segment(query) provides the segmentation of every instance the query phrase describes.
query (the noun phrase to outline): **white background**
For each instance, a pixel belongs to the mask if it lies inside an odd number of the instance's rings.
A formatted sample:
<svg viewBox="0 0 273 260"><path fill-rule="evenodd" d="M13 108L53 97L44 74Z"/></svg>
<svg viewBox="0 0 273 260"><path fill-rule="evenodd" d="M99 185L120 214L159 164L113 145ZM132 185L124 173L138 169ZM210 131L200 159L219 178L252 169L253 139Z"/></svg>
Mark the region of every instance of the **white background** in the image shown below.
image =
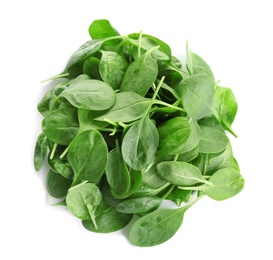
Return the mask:
<svg viewBox="0 0 273 260"><path fill-rule="evenodd" d="M269 260L273 259L272 246L273 221L272 208L273 162L272 144L272 107L273 45L272 34L273 18L271 0L201 1L123 1L119 0L75 1L0 1L0 48L1 80L0 109L1 116L0 155L1 169L0 200L0 237L1 241L0 259L92 259L96 257L100 259L155 259L162 258L224 260L229 259L256 259ZM63 208L53 207L46 204L46 193L44 185L44 172L35 173L32 163L34 145L40 130L41 117L36 110L37 103L50 85L40 83L41 80L61 72L69 56L83 43L89 39L88 28L91 21L102 18L109 19L113 26L122 34L142 31L162 39L170 45L174 53L182 56L185 52L185 44L188 39L191 49L205 59L211 67L217 80L221 80L222 86L231 87L240 106L233 127L239 136L238 140L231 137L232 146L245 180L245 188L237 197L221 202L216 202L208 198L203 198L186 213L182 227L174 237L162 245L150 248L140 248L130 245L126 236L127 230L110 234L97 234L86 231L78 220Z"/></svg>

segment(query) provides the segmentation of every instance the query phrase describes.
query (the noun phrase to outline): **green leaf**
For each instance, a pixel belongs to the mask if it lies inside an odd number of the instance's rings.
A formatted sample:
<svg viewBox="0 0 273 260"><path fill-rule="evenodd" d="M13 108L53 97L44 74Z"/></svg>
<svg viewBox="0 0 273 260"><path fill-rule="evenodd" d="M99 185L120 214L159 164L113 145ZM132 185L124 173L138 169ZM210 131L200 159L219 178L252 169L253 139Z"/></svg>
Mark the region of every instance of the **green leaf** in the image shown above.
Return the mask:
<svg viewBox="0 0 273 260"><path fill-rule="evenodd" d="M66 197L66 201L67 207L71 212L74 215L78 218L84 220L92 220L92 221L96 228L95 212L102 204L103 200L102 199L102 195L99 189L95 184L91 183L82 183L69 189L68 193Z"/></svg>
<svg viewBox="0 0 273 260"><path fill-rule="evenodd" d="M229 143L229 140L225 133L214 128L213 127L200 125L201 131L201 138L199 144L199 151L202 153L218 153L222 151L226 148Z"/></svg>
<svg viewBox="0 0 273 260"><path fill-rule="evenodd" d="M199 183L209 183L202 175L199 169L195 166L191 164L184 162L180 162L170 161L168 162L162 162L157 165L157 169L160 176L167 181L174 185L181 186L190 186Z"/></svg>
<svg viewBox="0 0 273 260"><path fill-rule="evenodd" d="M115 28L111 25L109 21L105 19L101 19L97 20L94 20L91 24L89 28L89 33L91 37L93 40L98 39L105 39L112 36L116 36L120 35ZM118 39L114 39L112 40L107 42L108 45L114 45L119 43L121 41Z"/></svg>
<svg viewBox="0 0 273 260"><path fill-rule="evenodd" d="M146 214L157 209L160 205L162 203L162 199L158 197L154 196L145 196L137 198L129 199L128 199L122 202L121 202L115 207L118 212L129 214Z"/></svg>
<svg viewBox="0 0 273 260"><path fill-rule="evenodd" d="M161 125L158 127L159 139L159 144L157 152L158 157L159 156L174 155L182 153L185 146L191 134L191 127L188 119L183 117L176 117L166 121Z"/></svg>
<svg viewBox="0 0 273 260"><path fill-rule="evenodd" d="M104 114L100 116L95 118L95 120L99 120L103 121L105 118L115 122L131 122L139 119L144 116L151 102L151 100L147 98L145 98L133 92L122 92L116 94L116 101L114 105Z"/></svg>
<svg viewBox="0 0 273 260"><path fill-rule="evenodd" d="M124 160L123 159L120 148L118 144L118 142L116 142L116 148L111 151L110 152L108 156L108 162L106 168L106 173L107 181L112 189L113 190L119 195L123 195L127 193L129 191L130 185L130 177L128 169L126 164Z"/></svg>
<svg viewBox="0 0 273 260"><path fill-rule="evenodd" d="M134 92L144 97L152 85L155 81L158 73L158 68L157 64L152 55L151 51L148 51L137 60L130 64L125 74L122 82L120 87L120 91L123 92L129 91Z"/></svg>
<svg viewBox="0 0 273 260"><path fill-rule="evenodd" d="M73 106L81 109L98 110L104 110L110 108L114 104L115 100L115 93L113 89L108 84L98 80L94 80L90 79L91 80L81 80L73 82L72 84L61 93L60 97L66 98Z"/></svg>
<svg viewBox="0 0 273 260"><path fill-rule="evenodd" d="M66 66L66 70L68 70L78 63L83 62L84 62L84 60L96 53L100 49L103 44L105 40L91 40L89 41L88 41L79 47L79 49L75 51L69 59Z"/></svg>
<svg viewBox="0 0 273 260"><path fill-rule="evenodd" d="M211 69L207 63L199 56L191 51L188 46L188 42L187 44L186 51L186 62L187 68L189 72L191 75L202 74L206 75L214 82L215 82L213 74Z"/></svg>
<svg viewBox="0 0 273 260"><path fill-rule="evenodd" d="M136 170L140 170L144 168L151 163L155 155L158 145L159 138L158 136L158 132L156 127L153 123L148 116L145 116L132 125L126 133L123 139L122 146L122 154L125 161L132 169Z"/></svg>
<svg viewBox="0 0 273 260"><path fill-rule="evenodd" d="M182 224L185 212L197 201L203 196L200 197L181 208L175 209L160 209L146 215L140 218L133 224L129 233L129 238L130 242L134 245L143 247L159 245L170 239L178 230Z"/></svg>
<svg viewBox="0 0 273 260"><path fill-rule="evenodd" d="M50 170L47 175L46 182L46 187L49 194L51 196L55 198L62 198L66 196L68 191L71 186L72 182L73 181L64 177L61 174L57 173L53 172L55 171Z"/></svg>
<svg viewBox="0 0 273 260"><path fill-rule="evenodd" d="M114 232L123 228L131 221L133 215L131 214L126 214L116 211L115 207L109 205L105 203L103 203L103 204L99 210L95 212L95 214L96 228L92 221L88 220L83 220L82 223L85 228L90 231L100 233L107 233Z"/></svg>
<svg viewBox="0 0 273 260"><path fill-rule="evenodd" d="M71 143L68 150L67 159L73 170L75 175L74 177L73 184L74 185L82 181L96 182L100 179L106 167L108 156L108 151L107 146L102 136L98 131L94 130L88 130L79 134Z"/></svg>
<svg viewBox="0 0 273 260"><path fill-rule="evenodd" d="M236 99L231 89L218 86L215 89L213 104L216 111L224 128L236 136L236 134L232 131L231 126L235 118L237 111L238 107Z"/></svg>
<svg viewBox="0 0 273 260"><path fill-rule="evenodd" d="M102 55L99 66L99 72L101 77L103 81L109 84L113 89L117 89L119 88L124 76L126 71L128 67L128 63L122 56L115 52L107 51L101 51Z"/></svg>
<svg viewBox="0 0 273 260"><path fill-rule="evenodd" d="M34 167L36 171L38 171L42 168L43 164L44 161L47 154L48 146L47 141L47 137L43 134L45 133L41 133L38 137L36 143L34 153Z"/></svg>
<svg viewBox="0 0 273 260"><path fill-rule="evenodd" d="M62 145L67 145L71 142L78 132L79 130L79 126L77 114L77 110L75 109L67 108L63 108L61 109L57 109L50 113L43 119L42 124L42 128L43 132L48 139L53 142Z"/></svg>
<svg viewBox="0 0 273 260"><path fill-rule="evenodd" d="M84 61L83 68L83 73L88 75L92 79L102 80L99 72L99 68L100 60L98 58L94 57L89 57Z"/></svg>
<svg viewBox="0 0 273 260"><path fill-rule="evenodd" d="M214 87L214 83L208 76L204 75L194 75L182 80L178 88L178 93L182 100L182 104L188 116L194 119L198 120L213 113L213 103Z"/></svg>

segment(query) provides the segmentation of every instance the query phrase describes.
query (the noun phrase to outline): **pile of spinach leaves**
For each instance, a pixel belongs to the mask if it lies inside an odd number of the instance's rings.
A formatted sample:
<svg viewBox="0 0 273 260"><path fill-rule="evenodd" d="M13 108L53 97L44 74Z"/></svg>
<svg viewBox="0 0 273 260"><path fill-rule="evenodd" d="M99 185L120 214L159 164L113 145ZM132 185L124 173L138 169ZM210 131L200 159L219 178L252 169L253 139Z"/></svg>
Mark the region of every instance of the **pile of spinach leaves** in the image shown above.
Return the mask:
<svg viewBox="0 0 273 260"><path fill-rule="evenodd" d="M94 20L90 26L89 31L91 38L74 52L68 61L64 72L48 80L59 79L57 85L46 93L38 105L38 110L44 118L41 125L42 131L37 140L34 155L34 165L36 170L49 166L46 182L47 190L50 196L61 199L59 205L64 205L78 218L82 220L83 226L90 231L104 233L113 232L125 227L135 214L137 219L131 226L129 237L131 244L139 246L152 246L160 244L171 238L181 226L185 212L198 200L206 195L215 200L224 200L234 196L242 190L244 183L238 164L233 154L229 136L237 136L231 127L237 111L237 102L231 89L219 86L208 64L186 46L186 62L185 66L173 55L170 46L156 37L141 32L121 36L108 20ZM165 199L174 202L175 207L165 208L160 205Z"/></svg>

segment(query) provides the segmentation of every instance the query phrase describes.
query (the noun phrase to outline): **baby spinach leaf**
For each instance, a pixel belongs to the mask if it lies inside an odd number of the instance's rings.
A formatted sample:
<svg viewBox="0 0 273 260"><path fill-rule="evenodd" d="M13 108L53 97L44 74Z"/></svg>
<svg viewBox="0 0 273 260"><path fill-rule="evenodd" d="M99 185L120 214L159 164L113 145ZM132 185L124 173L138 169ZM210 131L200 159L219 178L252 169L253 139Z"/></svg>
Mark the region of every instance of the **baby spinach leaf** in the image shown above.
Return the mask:
<svg viewBox="0 0 273 260"><path fill-rule="evenodd" d="M136 170L140 170L144 168L149 164L150 164L154 157L157 149L159 140L157 128L147 115L146 115L131 126L124 136L122 144L122 154L125 161L132 169Z"/></svg>
<svg viewBox="0 0 273 260"><path fill-rule="evenodd" d="M162 203L162 199L158 197L154 196L144 196L138 198L128 199L119 203L115 208L118 212L129 214L146 214L157 209L160 205Z"/></svg>
<svg viewBox="0 0 273 260"><path fill-rule="evenodd" d="M185 110L189 117L197 120L209 115L213 113L213 106L214 86L214 82L206 75L197 74L189 77L181 81L181 82L178 88L178 93L182 100L182 103Z"/></svg>
<svg viewBox="0 0 273 260"><path fill-rule="evenodd" d="M173 185L182 186L190 186L199 183L207 183L209 186L210 184L202 175L199 169L193 165L185 162L180 162L170 161L168 162L162 162L157 165L157 169L160 176L167 181L173 184Z"/></svg>
<svg viewBox="0 0 273 260"><path fill-rule="evenodd" d="M98 20L94 20L91 24L89 28L89 33L91 37L93 40L98 39L105 39L112 36L116 36L120 35L116 29L112 26L108 20L104 19L100 19ZM107 44L112 45L118 44L120 40L118 39L113 39L109 41L108 40Z"/></svg>
<svg viewBox="0 0 273 260"><path fill-rule="evenodd" d="M47 138L44 134L45 133L41 133L38 137L36 143L34 153L34 167L36 171L38 171L42 168L43 164L44 161L47 154L48 149Z"/></svg>
<svg viewBox="0 0 273 260"><path fill-rule="evenodd" d="M106 118L112 120L110 121L119 122L129 122L137 120L144 116L151 102L151 100L147 98L145 98L133 92L120 92L122 93L117 93L116 98L115 104L104 114L100 116L95 118L97 120L103 120Z"/></svg>
<svg viewBox="0 0 273 260"><path fill-rule="evenodd" d="M51 102L54 90L54 88L51 89L45 93L45 94L39 103L38 102L37 108L40 114L44 116L44 117L48 115L50 112L50 102Z"/></svg>
<svg viewBox="0 0 273 260"><path fill-rule="evenodd" d="M209 180L210 184L212 185L205 184L200 186L192 187L178 187L185 190L197 190L202 191L211 198L218 201L225 200L234 196L238 194L243 189L244 185L244 180L240 173L235 170L236 169L230 168L224 168L215 172Z"/></svg>
<svg viewBox="0 0 273 260"><path fill-rule="evenodd" d="M88 41L79 47L79 49L75 51L69 59L66 66L66 70L68 70L78 63L82 62L89 57L96 53L100 49L104 42L104 40L92 40Z"/></svg>
<svg viewBox="0 0 273 260"><path fill-rule="evenodd" d="M141 246L141 247L154 246L163 243L169 239L175 234L182 224L184 215L184 210L178 209L159 209L137 220L132 226L130 230L129 237L130 242L134 245Z"/></svg>
<svg viewBox="0 0 273 260"><path fill-rule="evenodd" d="M72 105L76 107L81 109L98 110L104 110L110 108L114 104L115 100L115 93L112 88L108 84L98 80L94 80L90 79L91 80L82 80L73 82L72 84L61 93L60 97L66 98Z"/></svg>
<svg viewBox="0 0 273 260"><path fill-rule="evenodd" d="M144 97L152 85L155 81L158 73L158 68L157 64L152 55L152 51L148 51L138 59L130 64L125 74L120 87L120 91L124 92L129 91L134 92Z"/></svg>
<svg viewBox="0 0 273 260"><path fill-rule="evenodd" d="M128 67L128 63L122 56L115 52L107 51L101 51L102 55L99 66L99 72L101 77L103 81L109 84L113 89L117 89L119 88L122 81L125 73Z"/></svg>
<svg viewBox="0 0 273 260"><path fill-rule="evenodd" d="M99 68L100 60L98 58L94 57L91 56L84 61L83 66L83 73L88 75L92 79L102 80L99 72Z"/></svg>
<svg viewBox="0 0 273 260"><path fill-rule="evenodd" d="M181 154L184 153L191 151L198 146L201 136L201 130L197 121L191 118L188 118L191 130L190 136L189 137L182 149L181 149L179 153Z"/></svg>
<svg viewBox="0 0 273 260"><path fill-rule="evenodd" d="M67 159L75 174L73 184L74 185L82 181L96 182L100 179L106 167L107 162L108 154L107 146L102 136L98 131L94 130L88 130L79 134L71 143L68 150Z"/></svg>
<svg viewBox="0 0 273 260"><path fill-rule="evenodd" d="M213 174L213 176L208 180L214 185L203 185L201 189L211 198L218 201L227 199L232 197L236 195L243 189L244 185L244 180L240 174L240 173L235 170L231 168L225 168L219 170Z"/></svg>
<svg viewBox="0 0 273 260"><path fill-rule="evenodd" d="M61 108L63 109L58 109L53 111L50 113L43 119L42 124L42 128L43 132L48 139L53 142L62 145L67 145L71 142L78 132L79 130L79 126L77 114L77 110L76 109L66 108Z"/></svg>
<svg viewBox="0 0 273 260"><path fill-rule="evenodd" d="M206 163L205 170L205 174L207 175L211 175L218 170L224 168L228 168L232 166L233 159L233 155L232 151L231 144L229 143L223 153L221 153L217 156L215 156L211 157L209 153L208 158L208 159Z"/></svg>
<svg viewBox="0 0 273 260"><path fill-rule="evenodd" d="M128 169L126 164L124 160L123 159L120 148L118 142L116 142L116 148L111 151L110 152L108 156L108 162L105 170L107 179L107 181L112 189L116 193L120 195L123 195L127 193L130 187L130 177Z"/></svg>
<svg viewBox="0 0 273 260"><path fill-rule="evenodd" d="M144 38L148 38L152 40L159 46L160 46L160 50L164 52L168 56L171 61L172 57L172 54L171 49L169 45L158 38L154 36L146 34L142 34L143 39ZM132 39L139 39L140 34L138 33L132 33L134 34L129 34L128 37Z"/></svg>
<svg viewBox="0 0 273 260"><path fill-rule="evenodd" d="M86 130L91 130L102 129L108 125L108 122L104 122L95 120L90 116L92 116L92 112L89 110L82 109L78 109L78 116L80 129L79 132L82 132Z"/></svg>
<svg viewBox="0 0 273 260"><path fill-rule="evenodd" d="M213 82L215 81L214 78L212 71L208 64L199 56L191 51L188 46L188 44L187 42L186 59L187 68L191 75L202 74L207 75Z"/></svg>
<svg viewBox="0 0 273 260"><path fill-rule="evenodd" d="M126 194L122 195L117 194L114 190L111 191L112 195L116 198L120 199L124 199L131 196L133 194L138 190L142 183L142 172L140 171L136 171L132 169L129 169L130 179L130 187Z"/></svg>
<svg viewBox="0 0 273 260"><path fill-rule="evenodd" d="M159 140L159 144L157 152L157 156L175 155L183 152L183 149L189 138L191 134L191 127L188 119L183 117L176 117L166 121L161 125L158 128Z"/></svg>
<svg viewBox="0 0 273 260"><path fill-rule="evenodd" d="M55 198L62 198L66 196L68 191L71 186L72 182L73 181L64 177L61 174L57 173L53 172L55 171L50 170L47 175L46 182L46 187L49 194L51 196Z"/></svg>
<svg viewBox="0 0 273 260"><path fill-rule="evenodd" d="M88 220L83 220L82 223L85 228L90 231L94 232L103 233L107 233L114 232L123 228L131 221L133 215L131 214L126 214L116 211L115 207L109 205L105 203L103 203L103 204L99 210L95 212L95 216L94 216L96 223L96 228L92 221Z"/></svg>
<svg viewBox="0 0 273 260"><path fill-rule="evenodd" d="M219 117L224 128L236 136L236 134L232 131L231 126L235 118L237 111L238 107L236 99L231 89L218 86L215 89L213 104L215 109L217 112Z"/></svg>
<svg viewBox="0 0 273 260"><path fill-rule="evenodd" d="M158 173L157 168L157 164L161 161L154 163L148 170L143 173L143 183L148 186L148 187L152 189L156 189L163 186L163 185L167 183L167 181L162 178ZM163 159L161 160L164 160L164 156Z"/></svg>
<svg viewBox="0 0 273 260"><path fill-rule="evenodd" d="M202 197L200 197L192 202L181 208L175 209L160 209L146 215L138 219L132 226L129 235L129 239L132 244L143 247L159 245L168 240L176 233L182 224L185 212L198 200Z"/></svg>
<svg viewBox="0 0 273 260"><path fill-rule="evenodd" d="M214 128L213 127L200 125L201 131L201 138L199 144L199 151L202 153L218 153L222 151L226 148L229 143L229 140L227 136L222 132Z"/></svg>
<svg viewBox="0 0 273 260"><path fill-rule="evenodd" d="M91 183L86 183L84 182L80 184L69 189L66 197L66 201L67 207L71 212L74 215L78 218L82 220L91 220L96 229L97 227L95 216L95 211L101 206L103 202L102 195L99 189L95 184Z"/></svg>

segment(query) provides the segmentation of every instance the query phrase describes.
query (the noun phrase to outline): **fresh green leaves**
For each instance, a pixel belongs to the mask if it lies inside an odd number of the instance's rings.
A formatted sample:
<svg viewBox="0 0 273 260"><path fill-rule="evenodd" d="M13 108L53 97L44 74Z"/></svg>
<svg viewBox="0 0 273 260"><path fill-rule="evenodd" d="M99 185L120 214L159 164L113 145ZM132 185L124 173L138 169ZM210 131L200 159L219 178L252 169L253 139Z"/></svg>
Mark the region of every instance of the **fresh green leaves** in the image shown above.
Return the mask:
<svg viewBox="0 0 273 260"><path fill-rule="evenodd" d="M84 227L91 232L108 233L122 229L133 219L130 226L129 239L132 244L138 246L154 246L165 242L177 232L183 222L184 214L193 204L205 195L217 201L228 199L238 194L244 188L244 180L240 173L240 167L233 154L231 143L226 131L236 136L232 126L239 106L231 89L218 86L211 69L205 61L186 46L186 64L182 64L180 60L174 56L168 44L154 36L140 32L121 36L108 20L102 19L93 21L89 28L90 39L74 52L68 61L63 73L49 79L67 78L45 93L37 107L43 118L41 126L42 132L37 139L34 150L34 167L38 171L47 166L46 188L50 196L61 200L57 205L67 207L71 213L81 220ZM175 205L166 204L166 200Z"/></svg>

